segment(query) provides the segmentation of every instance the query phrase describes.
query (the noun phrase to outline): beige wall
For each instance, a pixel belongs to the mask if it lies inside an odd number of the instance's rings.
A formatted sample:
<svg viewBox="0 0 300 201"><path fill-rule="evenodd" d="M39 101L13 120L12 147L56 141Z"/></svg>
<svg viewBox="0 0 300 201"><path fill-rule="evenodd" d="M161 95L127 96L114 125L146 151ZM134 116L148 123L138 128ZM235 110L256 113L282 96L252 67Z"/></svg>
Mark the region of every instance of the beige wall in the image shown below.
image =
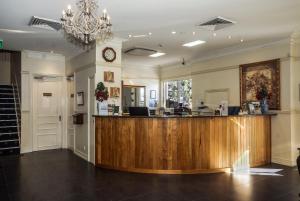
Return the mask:
<svg viewBox="0 0 300 201"><path fill-rule="evenodd" d="M124 67L122 71L122 81L123 79L125 85L132 85L145 86L146 88L146 104L147 108L149 106L150 96L150 91L155 89L156 93L156 101L157 99L159 105L160 101L160 73L159 69L155 68L139 67Z"/></svg>
<svg viewBox="0 0 300 201"><path fill-rule="evenodd" d="M161 76L162 80L177 79L181 77L191 77L193 82L192 95L193 93L193 107L197 107L199 103L199 99L204 99L205 90L229 89L229 105L240 105L239 78L239 65L244 64L268 60L280 58L281 60L281 111L277 111L278 115L272 119L272 161L278 163L288 165L295 165L295 146L293 141L299 142L299 137L292 134L292 130L296 129L292 124L297 121L298 116L292 115L293 107L292 99L295 94L296 89L291 86L299 81L292 81L297 78L299 80L300 75L297 68L292 68L291 46L290 39L286 39L277 42L230 53L224 51L223 55L214 58L202 59L193 63L186 67L178 66L165 68L161 70Z"/></svg>

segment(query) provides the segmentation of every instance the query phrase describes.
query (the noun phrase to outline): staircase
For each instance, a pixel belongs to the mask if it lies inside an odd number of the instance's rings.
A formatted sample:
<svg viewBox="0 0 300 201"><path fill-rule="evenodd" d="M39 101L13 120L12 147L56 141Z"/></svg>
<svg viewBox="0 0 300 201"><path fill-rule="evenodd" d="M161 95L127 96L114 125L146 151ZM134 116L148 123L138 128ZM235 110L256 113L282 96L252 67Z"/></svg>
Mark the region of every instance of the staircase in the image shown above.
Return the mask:
<svg viewBox="0 0 300 201"><path fill-rule="evenodd" d="M18 93L17 88L11 85L0 85L0 156L9 155L20 155L20 106Z"/></svg>

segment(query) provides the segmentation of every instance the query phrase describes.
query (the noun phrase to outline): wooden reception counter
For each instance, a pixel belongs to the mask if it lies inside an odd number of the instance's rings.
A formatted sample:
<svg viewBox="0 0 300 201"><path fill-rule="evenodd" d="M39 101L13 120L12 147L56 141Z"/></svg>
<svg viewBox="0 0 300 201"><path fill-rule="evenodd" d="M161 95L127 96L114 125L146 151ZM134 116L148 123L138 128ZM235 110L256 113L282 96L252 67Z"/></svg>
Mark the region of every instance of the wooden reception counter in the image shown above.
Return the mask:
<svg viewBox="0 0 300 201"><path fill-rule="evenodd" d="M249 115L247 116L237 116L217 117L213 116L169 117L143 117L109 116L95 116L96 134L96 165L100 167L118 170L143 173L177 174L198 173L207 173L222 172L246 163L253 167L270 163L271 155L271 115Z"/></svg>

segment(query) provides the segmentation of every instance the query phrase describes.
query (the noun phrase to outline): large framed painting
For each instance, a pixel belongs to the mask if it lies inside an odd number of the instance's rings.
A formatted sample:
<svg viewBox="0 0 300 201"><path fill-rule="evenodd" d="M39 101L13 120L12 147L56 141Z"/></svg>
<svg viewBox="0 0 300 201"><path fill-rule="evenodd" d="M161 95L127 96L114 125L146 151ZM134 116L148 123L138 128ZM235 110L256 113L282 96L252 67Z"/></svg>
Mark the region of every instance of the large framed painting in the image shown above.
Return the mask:
<svg viewBox="0 0 300 201"><path fill-rule="evenodd" d="M240 98L241 104L248 102L253 102L258 101L256 96L258 91L260 87L265 86L270 94L270 98L268 100L269 108L273 110L280 110L280 59L275 59L277 60L272 60L254 63L248 64L240 65Z"/></svg>

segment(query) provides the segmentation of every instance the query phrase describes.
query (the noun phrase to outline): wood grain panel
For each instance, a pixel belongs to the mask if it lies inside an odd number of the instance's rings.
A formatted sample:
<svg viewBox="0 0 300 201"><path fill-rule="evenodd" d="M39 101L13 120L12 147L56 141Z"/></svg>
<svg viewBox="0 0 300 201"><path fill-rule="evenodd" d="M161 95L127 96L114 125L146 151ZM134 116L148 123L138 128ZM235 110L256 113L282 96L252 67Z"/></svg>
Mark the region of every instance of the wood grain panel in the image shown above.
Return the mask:
<svg viewBox="0 0 300 201"><path fill-rule="evenodd" d="M167 118L96 117L96 164L99 166L114 169L125 170L134 172L157 173L176 173L217 172L231 168L239 169L244 168L250 165L255 166L270 163L271 151L271 116L235 116L231 117Z"/></svg>

